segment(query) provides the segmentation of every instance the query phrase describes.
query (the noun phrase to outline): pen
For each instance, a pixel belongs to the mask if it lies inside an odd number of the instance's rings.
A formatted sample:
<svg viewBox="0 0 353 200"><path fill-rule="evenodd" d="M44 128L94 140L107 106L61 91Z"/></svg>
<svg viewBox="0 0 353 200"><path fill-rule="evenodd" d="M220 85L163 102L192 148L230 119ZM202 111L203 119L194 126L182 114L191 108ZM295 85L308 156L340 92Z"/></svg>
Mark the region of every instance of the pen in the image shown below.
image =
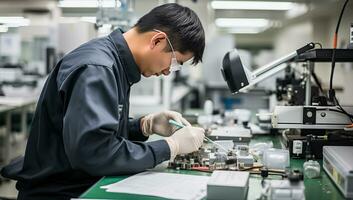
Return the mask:
<svg viewBox="0 0 353 200"><path fill-rule="evenodd" d="M182 128L186 126L182 124L177 122L177 121L171 119L170 118L168 122L173 125L177 127L178 128Z"/></svg>
<svg viewBox="0 0 353 200"><path fill-rule="evenodd" d="M170 119L169 120L168 122L173 125L179 128L182 128L186 126L174 120ZM217 143L205 136L204 140L207 141L208 141L216 145L221 148L225 151L227 152L229 151L224 148L224 147Z"/></svg>

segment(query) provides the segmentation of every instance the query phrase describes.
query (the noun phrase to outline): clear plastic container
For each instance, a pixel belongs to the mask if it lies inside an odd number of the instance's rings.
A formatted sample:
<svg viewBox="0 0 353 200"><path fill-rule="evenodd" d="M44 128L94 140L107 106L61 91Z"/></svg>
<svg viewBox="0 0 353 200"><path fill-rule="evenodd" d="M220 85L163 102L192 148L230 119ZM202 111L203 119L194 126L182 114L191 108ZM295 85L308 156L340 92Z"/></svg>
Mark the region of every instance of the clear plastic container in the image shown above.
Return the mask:
<svg viewBox="0 0 353 200"><path fill-rule="evenodd" d="M262 162L263 160L263 165L269 169L281 169L285 170L286 168L290 166L289 152L288 150L280 149L269 149L264 151L263 157Z"/></svg>
<svg viewBox="0 0 353 200"><path fill-rule="evenodd" d="M307 161L303 164L304 171L304 175L309 178L312 179L312 178L316 178L320 176L320 166L319 162L311 160Z"/></svg>
<svg viewBox="0 0 353 200"><path fill-rule="evenodd" d="M273 142L271 141L269 142L261 142L253 144L250 144L250 149L256 156L261 157L263 156L263 152L266 150L273 148Z"/></svg>

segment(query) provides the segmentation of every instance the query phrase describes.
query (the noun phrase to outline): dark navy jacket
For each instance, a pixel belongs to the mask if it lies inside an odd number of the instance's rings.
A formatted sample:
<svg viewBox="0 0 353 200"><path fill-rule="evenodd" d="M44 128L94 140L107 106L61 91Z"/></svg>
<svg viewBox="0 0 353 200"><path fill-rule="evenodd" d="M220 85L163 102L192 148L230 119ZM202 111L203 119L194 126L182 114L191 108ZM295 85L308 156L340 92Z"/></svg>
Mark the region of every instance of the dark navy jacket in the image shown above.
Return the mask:
<svg viewBox="0 0 353 200"><path fill-rule="evenodd" d="M170 150L165 140L150 142L144 142L147 138L142 133L139 126L140 120L129 120L129 101L130 87L140 80L140 73L121 31L117 29L108 36L90 41L82 45L65 56L56 66L48 78L41 94L33 120L24 157L17 158L2 170L2 176L18 180L16 187L19 191L18 199L67 199L78 196L103 176L131 174L143 171L156 165L170 158Z"/></svg>

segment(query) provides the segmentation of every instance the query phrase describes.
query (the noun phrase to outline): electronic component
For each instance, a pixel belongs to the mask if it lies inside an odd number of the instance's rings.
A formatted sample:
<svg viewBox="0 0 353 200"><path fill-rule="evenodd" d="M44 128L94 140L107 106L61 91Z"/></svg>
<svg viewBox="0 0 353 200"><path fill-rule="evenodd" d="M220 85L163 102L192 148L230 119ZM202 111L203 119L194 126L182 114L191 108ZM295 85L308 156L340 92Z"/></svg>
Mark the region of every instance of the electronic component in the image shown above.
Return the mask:
<svg viewBox="0 0 353 200"><path fill-rule="evenodd" d="M238 168L245 167L252 167L254 163L254 159L253 155L250 155L249 152L249 147L246 145L237 145L237 158Z"/></svg>
<svg viewBox="0 0 353 200"><path fill-rule="evenodd" d="M238 168L248 167L252 167L254 164L254 157L252 155L249 155L245 156L237 156Z"/></svg>
<svg viewBox="0 0 353 200"><path fill-rule="evenodd" d="M251 131L250 129L242 127L243 126L226 126L222 127L218 127L217 129L211 131L210 135L208 137L213 140L233 140L235 143L240 144L247 144L249 143L251 138L252 138Z"/></svg>
<svg viewBox="0 0 353 200"><path fill-rule="evenodd" d="M245 156L249 155L249 147L246 145L237 145L238 156Z"/></svg>
<svg viewBox="0 0 353 200"><path fill-rule="evenodd" d="M215 170L212 174L207 184L207 199L227 200L228 199L246 199L246 197L249 185L249 172L229 171L221 171Z"/></svg>
<svg viewBox="0 0 353 200"><path fill-rule="evenodd" d="M266 167L270 169L285 169L290 166L289 156L289 152L288 150L280 149L269 149L265 151L264 150L263 159L263 165Z"/></svg>
<svg viewBox="0 0 353 200"><path fill-rule="evenodd" d="M283 131L282 137L282 141L285 146L290 152L291 158L304 158L313 159L311 158L320 159L323 157L323 149L322 151L323 146L353 146L353 135L345 131L341 130L328 131L324 130L312 130L306 133L303 130L299 131L293 129L291 130L287 130ZM298 141L298 140L302 141L302 154L296 154L300 151L293 152L295 149L294 141ZM312 135L314 134L322 134L320 135ZM305 136L309 132L310 134ZM325 133L327 135L321 135Z"/></svg>
<svg viewBox="0 0 353 200"><path fill-rule="evenodd" d="M301 181L294 183L289 180L270 180L269 182L268 180L269 188L269 195L271 200L305 200L305 187L303 181Z"/></svg>
<svg viewBox="0 0 353 200"><path fill-rule="evenodd" d="M303 141L301 140L293 140L292 153L297 156L300 156L298 155L303 154Z"/></svg>
<svg viewBox="0 0 353 200"><path fill-rule="evenodd" d="M278 101L286 102L284 103L287 105L304 105L305 101L305 76L299 76L298 78L295 70L289 63L285 69L285 73L283 78L277 78L276 81L276 96ZM318 92L318 88L314 86L311 89L312 96L317 96Z"/></svg>
<svg viewBox="0 0 353 200"><path fill-rule="evenodd" d="M236 170L237 165L237 161L236 154L231 151L227 152L221 151L216 147L218 146L213 146L213 144L204 144L198 151L191 153L187 154L177 155L175 159L169 162L168 167L173 169L188 170L193 170L206 171L210 172L218 169L221 170Z"/></svg>
<svg viewBox="0 0 353 200"><path fill-rule="evenodd" d="M323 146L323 167L326 172L346 198L353 198L353 161L352 157L353 151L353 146Z"/></svg>
<svg viewBox="0 0 353 200"><path fill-rule="evenodd" d="M303 182L304 177L302 172L299 170L295 169L287 172L286 175L287 179L283 180L266 180L269 174L268 175L268 170L264 169L261 169L261 176L263 179L261 183L262 185L262 193L260 197L257 199L266 200L305 200L305 186Z"/></svg>
<svg viewBox="0 0 353 200"><path fill-rule="evenodd" d="M343 129L347 124L351 124L350 120L338 107L334 106L276 106L271 119L272 124L273 128L284 129L288 128L307 129ZM346 107L344 108L347 112L352 113L353 109L352 107Z"/></svg>
<svg viewBox="0 0 353 200"><path fill-rule="evenodd" d="M304 176L302 172L298 169L293 169L286 173L286 175L289 181L293 184L295 184L296 183L304 180Z"/></svg>
<svg viewBox="0 0 353 200"><path fill-rule="evenodd" d="M303 165L304 171L304 175L305 173L306 177L311 178L315 178L320 176L320 165L317 161L309 160L310 161L306 161Z"/></svg>

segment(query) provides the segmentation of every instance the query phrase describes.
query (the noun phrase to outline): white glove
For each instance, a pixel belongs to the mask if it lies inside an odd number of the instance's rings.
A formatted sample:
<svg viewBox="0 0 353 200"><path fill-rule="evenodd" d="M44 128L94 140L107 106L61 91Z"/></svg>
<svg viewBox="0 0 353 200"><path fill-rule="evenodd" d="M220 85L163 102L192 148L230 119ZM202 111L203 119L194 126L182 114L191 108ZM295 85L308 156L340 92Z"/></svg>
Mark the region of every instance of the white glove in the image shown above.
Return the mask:
<svg viewBox="0 0 353 200"><path fill-rule="evenodd" d="M184 119L180 113L172 111L165 111L158 113L150 114L146 116L141 119L141 128L144 135L147 136L151 135L155 133L157 134L165 137L170 136L179 128L175 126L170 124L169 123L170 118L171 119L176 121L177 122L186 126L191 126L191 124L185 119Z"/></svg>
<svg viewBox="0 0 353 200"><path fill-rule="evenodd" d="M170 160L174 159L176 155L190 153L196 151L200 148L203 143L203 142L205 135L205 131L203 128L195 127L188 126L180 129L173 134L172 136L168 137L165 138L170 148L171 156Z"/></svg>

